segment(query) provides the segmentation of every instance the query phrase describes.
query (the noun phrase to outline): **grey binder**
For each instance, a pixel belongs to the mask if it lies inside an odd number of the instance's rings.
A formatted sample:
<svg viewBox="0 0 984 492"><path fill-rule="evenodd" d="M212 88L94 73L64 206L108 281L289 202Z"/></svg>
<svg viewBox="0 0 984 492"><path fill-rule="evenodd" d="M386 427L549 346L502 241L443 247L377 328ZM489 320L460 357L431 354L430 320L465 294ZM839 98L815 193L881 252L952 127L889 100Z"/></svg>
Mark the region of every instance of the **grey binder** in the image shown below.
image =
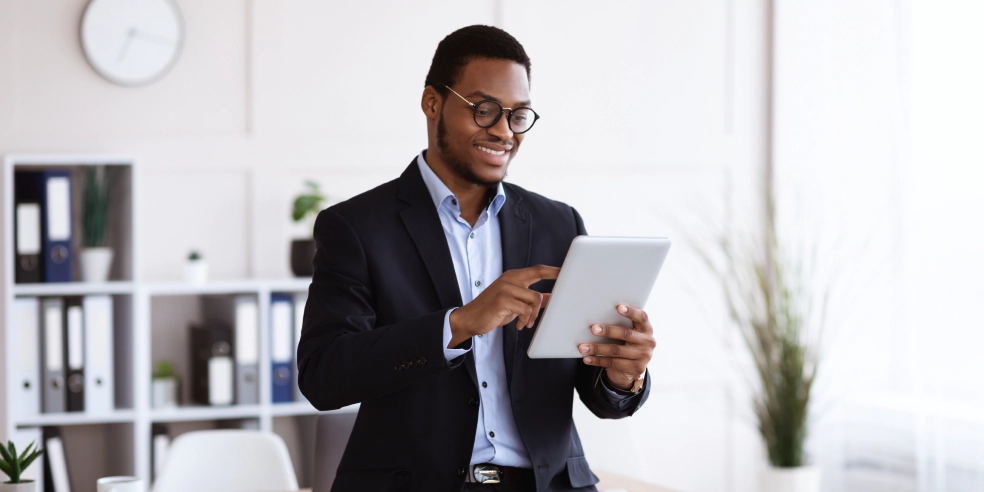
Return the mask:
<svg viewBox="0 0 984 492"><path fill-rule="evenodd" d="M297 346L298 346L303 325L303 317L308 297L308 293L298 293L293 296L294 308L294 357L296 361ZM299 386L299 379L295 376L294 391L294 402L304 402L308 401L305 396L301 393ZM295 363L295 374L297 374L296 369L296 362Z"/></svg>
<svg viewBox="0 0 984 492"><path fill-rule="evenodd" d="M235 363L235 404L259 404L259 323L258 302L255 295L238 295L236 296L209 296L204 298L203 307L206 320L224 324L232 329L233 341L233 356Z"/></svg>
<svg viewBox="0 0 984 492"><path fill-rule="evenodd" d="M42 327L42 348L41 352L43 385L42 394L42 407L44 413L57 413L66 411L66 401L64 355L63 299L59 298L44 298L41 302L41 308L40 319Z"/></svg>

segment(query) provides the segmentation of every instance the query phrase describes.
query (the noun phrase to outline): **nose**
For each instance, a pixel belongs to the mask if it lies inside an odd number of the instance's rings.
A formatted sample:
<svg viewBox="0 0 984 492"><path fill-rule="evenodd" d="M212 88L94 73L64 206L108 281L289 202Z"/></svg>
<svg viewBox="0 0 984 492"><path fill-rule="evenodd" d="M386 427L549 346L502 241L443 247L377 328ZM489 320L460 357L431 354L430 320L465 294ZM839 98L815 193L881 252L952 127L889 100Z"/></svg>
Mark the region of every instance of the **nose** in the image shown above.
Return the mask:
<svg viewBox="0 0 984 492"><path fill-rule="evenodd" d="M491 135L494 136L503 141L509 141L514 135L510 128L509 129L508 117L511 116L511 112L506 110L494 125L485 130Z"/></svg>

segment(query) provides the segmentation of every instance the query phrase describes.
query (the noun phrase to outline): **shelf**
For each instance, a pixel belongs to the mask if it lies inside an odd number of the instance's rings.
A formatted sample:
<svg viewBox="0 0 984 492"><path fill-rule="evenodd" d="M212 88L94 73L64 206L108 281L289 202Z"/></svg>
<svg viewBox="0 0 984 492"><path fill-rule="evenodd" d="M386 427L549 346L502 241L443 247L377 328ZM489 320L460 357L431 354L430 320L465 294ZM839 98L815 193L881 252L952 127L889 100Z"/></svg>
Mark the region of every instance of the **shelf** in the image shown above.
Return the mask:
<svg viewBox="0 0 984 492"><path fill-rule="evenodd" d="M128 281L111 281L102 283L75 282L55 283L15 284L12 289L15 296L64 296L110 294L133 294L134 284Z"/></svg>
<svg viewBox="0 0 984 492"><path fill-rule="evenodd" d="M133 165L133 158L129 156L112 154L21 154L7 158L19 168L44 168L98 165L108 165L129 166Z"/></svg>
<svg viewBox="0 0 984 492"><path fill-rule="evenodd" d="M184 282L160 282L143 284L148 294L161 296L170 295L174 296L185 295L231 294L256 293L265 289L280 292L296 292L307 291L312 279L306 279L289 279L267 280L251 279L211 281L203 284L199 284Z"/></svg>
<svg viewBox="0 0 984 492"><path fill-rule="evenodd" d="M359 404L347 406L340 409L322 412L313 407L310 403L304 402L295 402L293 403L284 403L271 405L271 413L273 417L284 416L290 416L309 415L335 413L354 413L359 411Z"/></svg>
<svg viewBox="0 0 984 492"><path fill-rule="evenodd" d="M261 414L259 405L236 405L221 407L197 406L180 407L171 409L151 410L151 422L169 422L192 421L237 419L252 418L259 418Z"/></svg>
<svg viewBox="0 0 984 492"><path fill-rule="evenodd" d="M119 410L111 413L99 414L88 414L84 412L74 412L42 414L35 416L15 420L15 426L21 427L60 426L117 423L125 423L134 421L134 412L131 410Z"/></svg>
<svg viewBox="0 0 984 492"><path fill-rule="evenodd" d="M276 279L266 281L265 284L269 287L272 292L307 292L312 282L312 278L308 277L303 278L298 278Z"/></svg>

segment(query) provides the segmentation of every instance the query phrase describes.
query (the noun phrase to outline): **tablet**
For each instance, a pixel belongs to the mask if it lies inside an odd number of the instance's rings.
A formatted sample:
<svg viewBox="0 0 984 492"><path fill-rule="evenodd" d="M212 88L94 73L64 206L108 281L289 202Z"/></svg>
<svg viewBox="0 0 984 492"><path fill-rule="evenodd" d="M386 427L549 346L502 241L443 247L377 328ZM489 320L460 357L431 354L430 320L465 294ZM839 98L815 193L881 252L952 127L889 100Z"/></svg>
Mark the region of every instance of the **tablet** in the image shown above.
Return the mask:
<svg viewBox="0 0 984 492"><path fill-rule="evenodd" d="M579 343L619 343L623 342L592 335L590 325L599 324L633 327L631 321L616 312L617 305L624 304L642 308L647 301L671 245L667 238L642 238L578 236L573 240L554 287L550 301L544 312L528 351L529 358L580 358L585 356L578 351Z"/></svg>

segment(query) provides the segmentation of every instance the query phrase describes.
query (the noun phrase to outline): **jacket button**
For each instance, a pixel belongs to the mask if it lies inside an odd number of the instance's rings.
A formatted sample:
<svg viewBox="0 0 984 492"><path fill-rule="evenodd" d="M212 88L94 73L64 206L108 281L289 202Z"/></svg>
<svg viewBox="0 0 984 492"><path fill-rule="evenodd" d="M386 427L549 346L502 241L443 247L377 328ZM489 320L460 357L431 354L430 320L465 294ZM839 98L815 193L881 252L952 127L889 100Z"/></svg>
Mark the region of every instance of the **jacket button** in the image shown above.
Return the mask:
<svg viewBox="0 0 984 492"><path fill-rule="evenodd" d="M417 359L417 364L420 365L425 365L427 361L427 359L423 356L422 356Z"/></svg>
<svg viewBox="0 0 984 492"><path fill-rule="evenodd" d="M479 405L479 400L476 398L471 398L470 400L469 398L468 404L473 407L478 407Z"/></svg>
<svg viewBox="0 0 984 492"><path fill-rule="evenodd" d="M464 477L466 473L466 471L465 467L460 467L458 470L458 476L460 477Z"/></svg>

